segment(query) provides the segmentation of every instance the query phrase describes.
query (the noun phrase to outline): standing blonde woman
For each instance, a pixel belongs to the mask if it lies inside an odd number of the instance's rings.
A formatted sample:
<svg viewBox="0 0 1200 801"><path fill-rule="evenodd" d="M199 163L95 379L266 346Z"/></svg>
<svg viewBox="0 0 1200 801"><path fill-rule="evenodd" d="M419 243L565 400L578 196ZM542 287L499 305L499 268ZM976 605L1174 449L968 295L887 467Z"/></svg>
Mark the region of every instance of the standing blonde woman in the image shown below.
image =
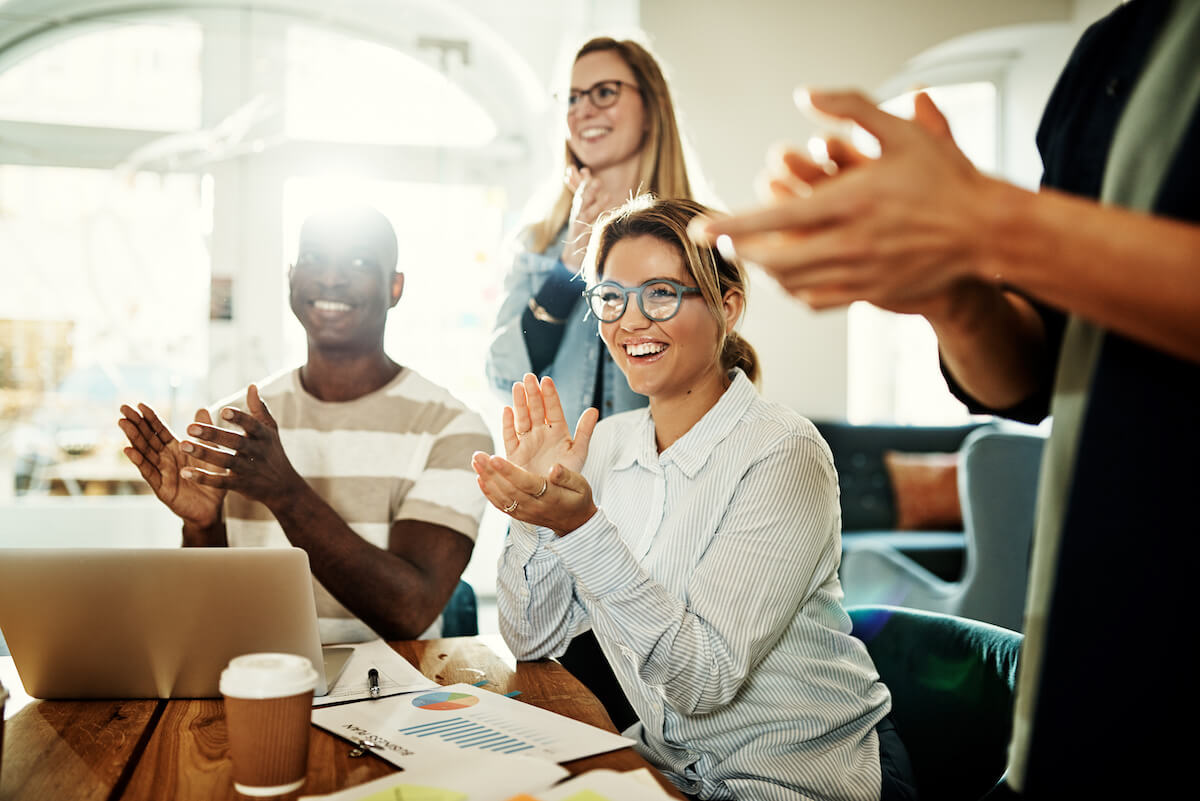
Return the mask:
<svg viewBox="0 0 1200 801"><path fill-rule="evenodd" d="M498 316L486 367L490 382L504 394L528 372L554 378L566 414L573 419L592 405L604 416L645 405L645 398L634 394L605 351L593 324L586 320L580 294L584 284L579 273L590 229L600 214L645 191L664 197L692 198L679 127L665 78L653 56L635 41L596 37L583 45L576 55L564 99L567 129L564 153L564 186L544 219L524 231L520 250L505 281L505 297Z"/></svg>
<svg viewBox="0 0 1200 801"><path fill-rule="evenodd" d="M505 292L485 366L490 383L505 395L527 373L554 378L565 415L574 421L585 408L594 407L604 416L644 406L647 398L634 392L614 364L586 313L580 296L584 285L580 270L591 227L602 213L645 191L665 197L692 198L682 139L668 85L655 58L638 42L602 37L589 40L576 52L567 89L562 92L567 133L560 174L553 179L564 181L545 217L522 232L520 247L505 281ZM590 632L584 631L561 658L563 664L598 696L617 725L631 723L635 715L606 665Z"/></svg>
<svg viewBox="0 0 1200 801"><path fill-rule="evenodd" d="M518 660L558 656L575 633L590 626L639 719L626 733L636 738L638 750L684 792L703 799L910 799L914 797L906 753L888 717L891 699L862 643L852 637L839 583L840 531L837 479L829 450L811 422L784 406L764 401L755 389L758 357L734 329L745 306L745 276L740 266L687 239L687 224L706 209L691 201L638 199L605 220L593 237L595 283L585 293L602 338L633 390L647 397L650 405L599 421L595 408L582 413L572 439L554 381L526 375L501 421L507 458L476 453L472 461L485 497L514 520L498 568L500 630Z"/></svg>

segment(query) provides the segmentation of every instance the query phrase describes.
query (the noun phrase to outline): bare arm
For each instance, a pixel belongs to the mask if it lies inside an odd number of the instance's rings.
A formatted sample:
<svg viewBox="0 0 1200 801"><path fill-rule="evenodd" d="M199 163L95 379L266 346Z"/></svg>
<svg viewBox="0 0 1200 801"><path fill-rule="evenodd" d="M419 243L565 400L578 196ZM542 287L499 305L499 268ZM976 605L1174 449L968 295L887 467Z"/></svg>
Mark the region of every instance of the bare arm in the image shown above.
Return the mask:
<svg viewBox="0 0 1200 801"><path fill-rule="evenodd" d="M470 557L473 544L467 536L446 527L416 520L399 520L391 526L387 550L363 540L293 468L280 442L277 425L252 384L247 393L247 413L233 408L222 409L221 418L242 428L243 433L194 422L188 431L197 441L183 441L181 450L206 466L182 469L181 477L201 487L233 490L266 506L278 520L290 542L308 552L312 573L343 605L386 639L412 639L424 632L444 607Z"/></svg>
<svg viewBox="0 0 1200 801"><path fill-rule="evenodd" d="M467 536L446 527L418 520L400 520L391 526L387 550L374 546L355 533L307 484L281 496L279 503L269 506L292 544L307 551L314 575L340 602L386 640L414 639L426 630L444 608L470 558L474 544Z"/></svg>

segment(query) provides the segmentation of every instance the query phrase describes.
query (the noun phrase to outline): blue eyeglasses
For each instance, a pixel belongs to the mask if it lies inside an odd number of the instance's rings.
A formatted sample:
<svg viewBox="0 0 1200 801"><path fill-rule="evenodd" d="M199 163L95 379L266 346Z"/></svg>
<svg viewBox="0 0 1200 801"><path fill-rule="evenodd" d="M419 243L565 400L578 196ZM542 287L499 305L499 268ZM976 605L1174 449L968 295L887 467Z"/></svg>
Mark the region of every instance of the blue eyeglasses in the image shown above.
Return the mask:
<svg viewBox="0 0 1200 801"><path fill-rule="evenodd" d="M627 287L615 281L604 281L587 289L582 293L587 301L590 311L602 322L615 322L622 317L626 309L629 295L636 295L640 311L646 318L656 322L663 322L672 318L678 313L685 296L702 294L699 288L684 285L669 279L651 279L635 287Z"/></svg>

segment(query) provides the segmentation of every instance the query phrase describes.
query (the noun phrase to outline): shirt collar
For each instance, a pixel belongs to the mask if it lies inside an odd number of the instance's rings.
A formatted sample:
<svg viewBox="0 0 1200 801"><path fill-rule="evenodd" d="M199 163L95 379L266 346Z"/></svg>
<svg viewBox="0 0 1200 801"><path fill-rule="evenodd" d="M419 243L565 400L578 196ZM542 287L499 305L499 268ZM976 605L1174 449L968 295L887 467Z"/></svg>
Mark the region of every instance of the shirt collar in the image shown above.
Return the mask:
<svg viewBox="0 0 1200 801"><path fill-rule="evenodd" d="M693 478L705 464L713 451L731 432L757 396L757 390L739 367L732 371L732 383L710 410L687 432L660 455L657 451L653 421L648 408L643 410L633 425L614 462L613 469L624 469L637 462L650 469L657 469L657 465L672 462L689 478Z"/></svg>

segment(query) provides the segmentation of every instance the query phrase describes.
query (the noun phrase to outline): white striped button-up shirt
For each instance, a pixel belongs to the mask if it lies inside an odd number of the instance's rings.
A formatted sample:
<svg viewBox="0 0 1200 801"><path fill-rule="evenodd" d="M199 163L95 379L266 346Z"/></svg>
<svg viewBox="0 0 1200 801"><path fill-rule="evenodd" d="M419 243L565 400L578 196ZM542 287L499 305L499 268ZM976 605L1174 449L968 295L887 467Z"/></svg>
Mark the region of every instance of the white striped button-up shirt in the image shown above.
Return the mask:
<svg viewBox="0 0 1200 801"><path fill-rule="evenodd" d="M840 516L836 473L829 450L809 420L782 406L764 401L740 370L718 403L679 440L659 455L649 409L608 417L597 425L584 471L600 510L584 525L564 537L514 521L500 560L498 588L501 632L519 660L562 655L572 637L590 626L641 721L627 733L639 739L639 751L686 792L713 799L879 799L880 765L875 726L890 709L890 698L861 642L851 636L837 573L840 557Z"/></svg>

